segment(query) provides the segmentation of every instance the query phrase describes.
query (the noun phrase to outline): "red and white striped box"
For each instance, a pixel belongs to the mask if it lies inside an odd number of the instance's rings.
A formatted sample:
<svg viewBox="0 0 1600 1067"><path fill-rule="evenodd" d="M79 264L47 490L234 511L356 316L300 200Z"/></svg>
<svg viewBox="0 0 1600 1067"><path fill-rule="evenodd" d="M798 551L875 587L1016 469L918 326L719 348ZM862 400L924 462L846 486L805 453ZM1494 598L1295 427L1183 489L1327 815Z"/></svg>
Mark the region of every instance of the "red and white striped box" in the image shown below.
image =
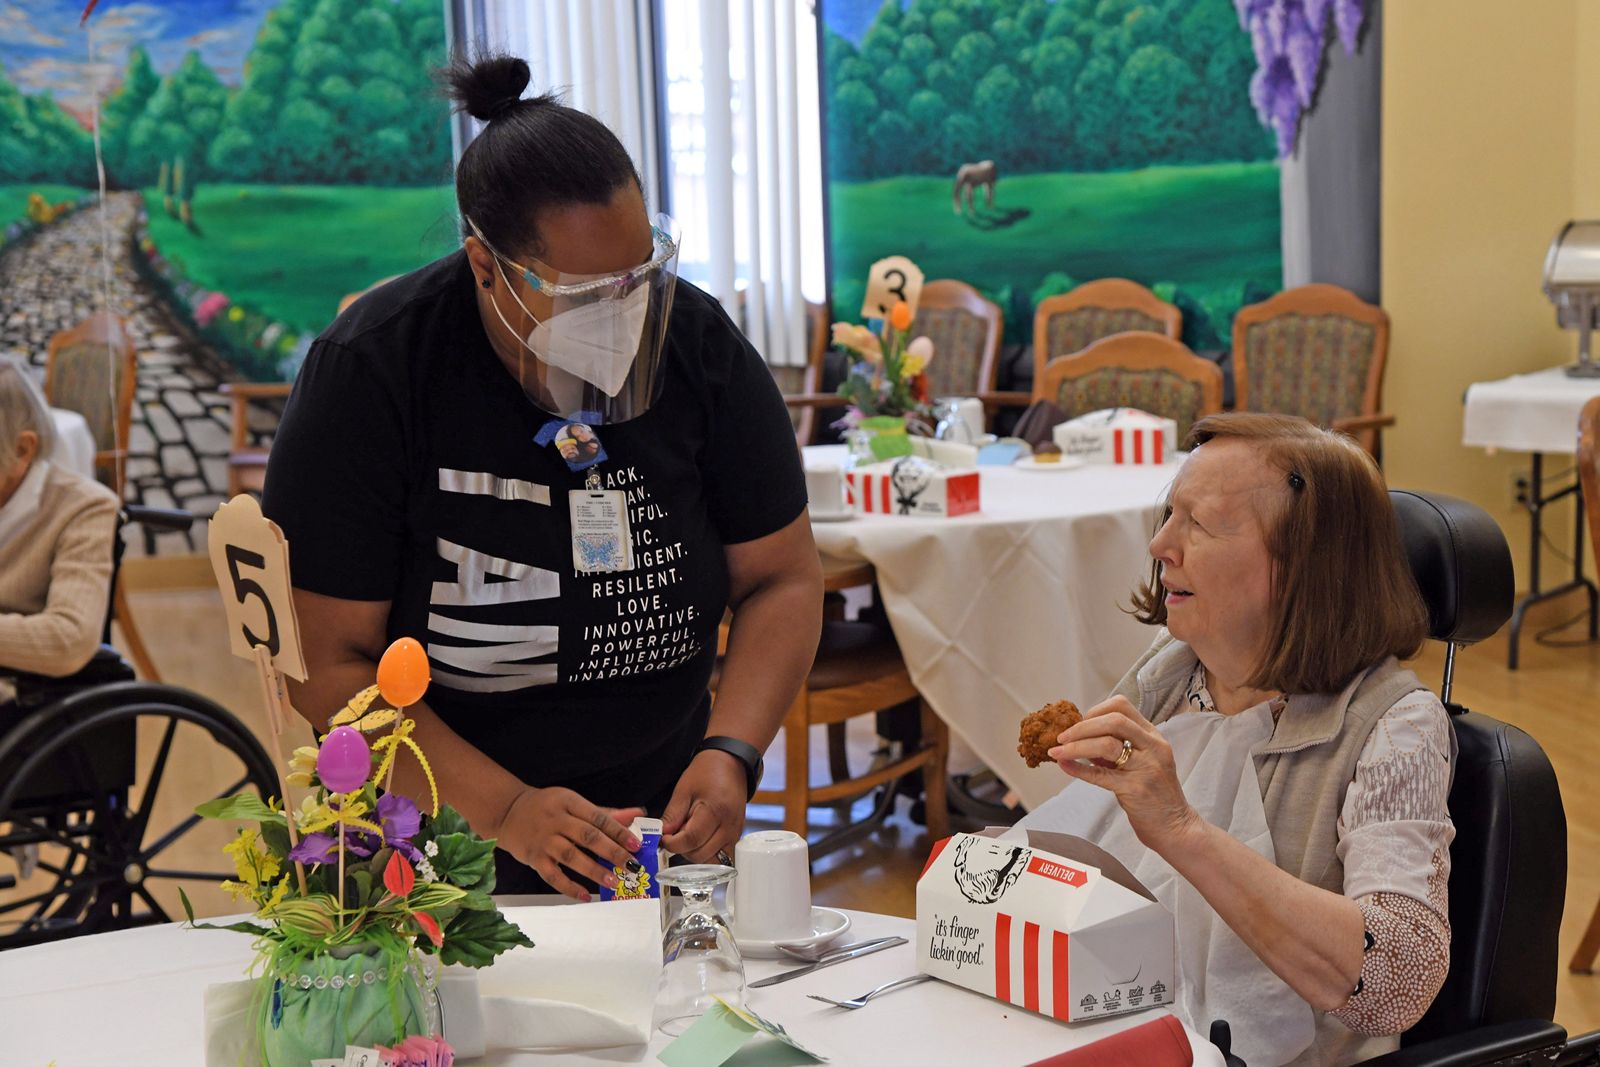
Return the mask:
<svg viewBox="0 0 1600 1067"><path fill-rule="evenodd" d="M1158 465L1177 461L1176 421L1136 409L1123 407L1096 411L1056 425L1053 430L1053 440L1064 455L1078 457L1089 463Z"/></svg>
<svg viewBox="0 0 1600 1067"><path fill-rule="evenodd" d="M962 833L937 843L916 888L919 971L1062 1021L1096 1019L1174 1003L1175 972L1174 920L1169 912L1109 853L1080 838L1030 831L1014 838Z"/></svg>
<svg viewBox="0 0 1600 1067"><path fill-rule="evenodd" d="M846 472L846 500L856 512L864 514L885 514L948 518L976 512L980 509L979 474L977 470L951 469L914 455L851 469Z"/></svg>

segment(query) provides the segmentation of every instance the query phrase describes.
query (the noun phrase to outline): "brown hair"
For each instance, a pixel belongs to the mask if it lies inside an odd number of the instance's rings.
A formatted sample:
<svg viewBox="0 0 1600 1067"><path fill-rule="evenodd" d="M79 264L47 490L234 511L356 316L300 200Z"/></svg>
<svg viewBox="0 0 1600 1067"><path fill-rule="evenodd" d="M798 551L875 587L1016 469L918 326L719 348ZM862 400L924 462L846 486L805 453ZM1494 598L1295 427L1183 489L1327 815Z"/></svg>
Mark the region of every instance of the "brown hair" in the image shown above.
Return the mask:
<svg viewBox="0 0 1600 1067"><path fill-rule="evenodd" d="M1248 686L1287 693L1340 692L1356 675L1392 655L1403 659L1417 654L1427 633L1427 613L1400 541L1396 518L1382 476L1372 458L1347 435L1321 429L1300 418L1275 414L1231 413L1202 418L1192 426L1188 441L1192 448L1220 438L1247 441L1284 477L1290 491L1276 516L1264 516L1266 546L1273 562L1271 618L1267 650ZM1160 561L1152 561L1150 581L1132 598L1136 618L1148 624L1165 625L1166 613Z"/></svg>

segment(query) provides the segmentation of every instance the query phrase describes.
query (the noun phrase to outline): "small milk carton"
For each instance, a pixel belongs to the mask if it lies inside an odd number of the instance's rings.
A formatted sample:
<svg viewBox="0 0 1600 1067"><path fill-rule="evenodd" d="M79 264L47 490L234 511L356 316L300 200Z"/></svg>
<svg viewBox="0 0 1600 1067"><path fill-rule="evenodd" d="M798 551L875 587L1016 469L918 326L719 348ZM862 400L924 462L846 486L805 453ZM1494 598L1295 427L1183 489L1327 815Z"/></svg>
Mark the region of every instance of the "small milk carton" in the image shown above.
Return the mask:
<svg viewBox="0 0 1600 1067"><path fill-rule="evenodd" d="M852 469L846 473L846 496L852 508L858 513L904 515L926 517L954 517L979 511L979 472L975 469L952 469L917 456L908 456Z"/></svg>
<svg viewBox="0 0 1600 1067"><path fill-rule="evenodd" d="M1078 457L1090 463L1113 464L1163 464L1177 461L1176 421L1131 408L1119 407L1092 412L1056 425L1053 430L1053 440L1064 455Z"/></svg>
<svg viewBox="0 0 1600 1067"><path fill-rule="evenodd" d="M937 844L919 880L916 894L918 971L1063 1021L1091 1020L1174 1003L1175 927L1171 914L1110 854L1081 838L1033 831L1003 839L992 829L982 834L958 834Z"/></svg>

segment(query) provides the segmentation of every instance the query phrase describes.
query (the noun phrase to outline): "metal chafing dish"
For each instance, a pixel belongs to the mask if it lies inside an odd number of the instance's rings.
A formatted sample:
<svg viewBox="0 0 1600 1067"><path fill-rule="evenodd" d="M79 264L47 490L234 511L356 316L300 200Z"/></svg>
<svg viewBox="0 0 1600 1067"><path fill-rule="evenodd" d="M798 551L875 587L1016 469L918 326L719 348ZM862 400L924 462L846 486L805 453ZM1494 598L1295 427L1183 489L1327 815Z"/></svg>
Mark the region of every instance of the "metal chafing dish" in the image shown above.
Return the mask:
<svg viewBox="0 0 1600 1067"><path fill-rule="evenodd" d="M1600 377L1600 364L1591 359L1591 330L1600 326L1600 221L1575 221L1566 223L1555 237L1548 251L1544 269L1543 290L1556 306L1559 326L1577 331L1579 340L1579 361L1565 369L1567 374L1576 377Z"/></svg>

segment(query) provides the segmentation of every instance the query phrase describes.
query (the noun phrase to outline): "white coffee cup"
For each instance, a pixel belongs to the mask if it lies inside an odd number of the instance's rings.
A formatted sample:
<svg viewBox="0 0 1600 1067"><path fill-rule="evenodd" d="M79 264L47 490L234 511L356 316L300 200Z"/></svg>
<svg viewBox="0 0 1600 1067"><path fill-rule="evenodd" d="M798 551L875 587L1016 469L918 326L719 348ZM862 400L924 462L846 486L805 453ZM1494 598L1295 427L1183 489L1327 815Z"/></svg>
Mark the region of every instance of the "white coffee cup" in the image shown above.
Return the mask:
<svg viewBox="0 0 1600 1067"><path fill-rule="evenodd" d="M796 940L809 937L812 933L808 845L804 837L789 831L773 830L750 833L738 842L735 853L735 865L739 873L732 886L734 901L733 918L736 935L742 939L762 941Z"/></svg>
<svg viewBox="0 0 1600 1067"><path fill-rule="evenodd" d="M806 465L805 475L808 497L808 506L811 511L821 515L836 515L846 510L843 472L837 464L820 464Z"/></svg>

